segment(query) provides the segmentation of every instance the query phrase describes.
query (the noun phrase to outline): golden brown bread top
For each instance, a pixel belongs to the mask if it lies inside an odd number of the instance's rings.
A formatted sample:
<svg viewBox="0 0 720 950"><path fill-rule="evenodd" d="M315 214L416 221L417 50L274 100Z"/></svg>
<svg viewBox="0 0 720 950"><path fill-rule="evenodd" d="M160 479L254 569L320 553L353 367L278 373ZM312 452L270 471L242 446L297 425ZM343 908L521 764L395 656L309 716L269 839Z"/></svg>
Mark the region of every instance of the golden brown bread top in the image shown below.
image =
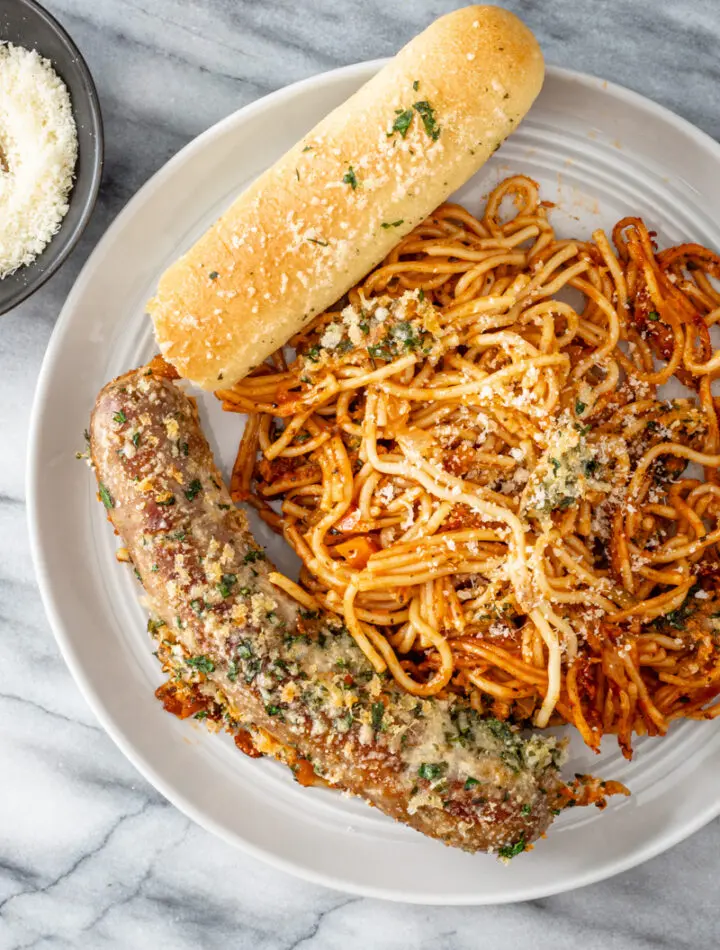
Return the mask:
<svg viewBox="0 0 720 950"><path fill-rule="evenodd" d="M303 324L335 302L382 259L403 236L475 173L522 119L540 90L544 73L543 58L533 35L512 13L496 7L471 6L443 16L410 43L350 99L320 122L311 132L247 189L193 247L161 276L156 296L147 304L163 356L184 376L207 390L233 384L299 330Z"/></svg>

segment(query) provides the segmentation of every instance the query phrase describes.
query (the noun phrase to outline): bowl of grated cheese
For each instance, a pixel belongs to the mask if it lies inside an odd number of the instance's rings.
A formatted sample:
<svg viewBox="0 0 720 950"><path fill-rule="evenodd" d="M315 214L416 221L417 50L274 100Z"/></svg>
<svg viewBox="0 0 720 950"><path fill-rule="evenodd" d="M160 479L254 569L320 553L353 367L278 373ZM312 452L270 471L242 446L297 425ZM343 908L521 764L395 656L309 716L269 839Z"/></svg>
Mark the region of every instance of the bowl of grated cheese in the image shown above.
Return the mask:
<svg viewBox="0 0 720 950"><path fill-rule="evenodd" d="M81 54L62 26L34 0L0 0L0 314L6 313L37 290L62 265L78 241L92 214L101 182L103 162L103 127L97 92L89 70Z"/></svg>

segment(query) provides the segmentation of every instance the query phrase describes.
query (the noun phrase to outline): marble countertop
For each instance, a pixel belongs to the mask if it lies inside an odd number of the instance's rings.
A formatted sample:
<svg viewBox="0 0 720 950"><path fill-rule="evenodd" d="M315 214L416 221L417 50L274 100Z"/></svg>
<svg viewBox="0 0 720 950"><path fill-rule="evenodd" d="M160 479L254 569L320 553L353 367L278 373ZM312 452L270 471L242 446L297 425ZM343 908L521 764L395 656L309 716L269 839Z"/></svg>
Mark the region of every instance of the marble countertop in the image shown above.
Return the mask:
<svg viewBox="0 0 720 950"><path fill-rule="evenodd" d="M138 187L191 138L239 107L279 87L330 68L392 53L437 15L459 5L451 0L255 0L46 0L85 54L99 87L106 128L106 171L99 204L87 234L67 264L38 294L3 319L0 347L0 425L4 455L0 469L0 936L0 948L188 948L226 946L275 950L371 947L458 950L475 947L628 950L714 946L720 926L715 868L720 850L720 825L717 821L665 855L609 881L561 896L505 907L453 909L397 905L347 896L290 878L231 848L190 822L141 778L100 728L65 668L47 623L34 580L25 522L24 471L28 422L37 375L56 317L80 268L101 234ZM506 0L534 30L550 62L611 78L669 107L720 139L720 88L717 59L720 36L720 8L715 0Z"/></svg>

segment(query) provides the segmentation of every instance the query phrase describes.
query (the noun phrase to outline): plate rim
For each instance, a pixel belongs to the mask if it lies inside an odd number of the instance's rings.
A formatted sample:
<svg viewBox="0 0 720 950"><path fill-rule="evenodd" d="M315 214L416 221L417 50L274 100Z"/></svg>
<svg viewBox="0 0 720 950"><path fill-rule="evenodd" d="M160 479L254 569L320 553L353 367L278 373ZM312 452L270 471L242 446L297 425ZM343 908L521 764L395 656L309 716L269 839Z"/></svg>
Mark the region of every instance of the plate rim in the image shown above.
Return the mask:
<svg viewBox="0 0 720 950"><path fill-rule="evenodd" d="M152 760L137 750L103 703L102 695L94 688L64 627L61 612L51 587L51 574L44 551L37 505L41 477L39 433L44 409L51 392L50 385L55 359L73 315L76 300L81 298L96 261L127 220L182 162L225 132L228 127L274 105L334 80L370 76L389 60L374 59L323 72L281 88L238 109L191 140L149 178L112 221L83 266L60 312L42 360L31 411L26 461L26 497L31 556L40 595L48 621L63 658L83 696L101 726L138 772L182 813L229 844L283 872L338 891L371 898L435 906L476 906L512 903L552 896L602 881L637 866L682 842L720 814L720 796L669 835L657 837L625 857L578 874L571 884L546 881L501 894L479 895L470 901L466 894L429 896L398 888L379 887L334 879L327 874L248 842L193 804L184 793L158 773ZM546 76L600 90L654 115L696 141L720 166L720 144L702 130L664 106L614 82L563 67L547 65Z"/></svg>

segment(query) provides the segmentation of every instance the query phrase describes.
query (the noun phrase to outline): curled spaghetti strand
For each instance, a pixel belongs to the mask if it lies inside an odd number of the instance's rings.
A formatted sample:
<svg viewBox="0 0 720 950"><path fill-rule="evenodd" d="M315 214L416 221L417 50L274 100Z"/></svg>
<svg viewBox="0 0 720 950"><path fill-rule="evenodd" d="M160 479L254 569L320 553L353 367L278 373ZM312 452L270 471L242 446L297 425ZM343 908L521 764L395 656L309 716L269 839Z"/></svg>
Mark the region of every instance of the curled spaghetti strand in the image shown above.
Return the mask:
<svg viewBox="0 0 720 950"><path fill-rule="evenodd" d="M609 237L597 230L590 241L558 239L534 181L518 175L497 185L479 218L457 205L445 204L412 232L336 309L320 315L290 343L295 351L265 363L237 385L217 394L226 410L249 414L232 477L233 498L248 502L294 548L304 564L298 583L271 575L306 610L331 609L345 624L372 664L416 697L462 692L482 712L539 728L564 722L574 725L590 748L598 749L603 733L613 733L629 758L633 734L663 735L674 718L711 718L720 713L720 428L712 383L720 369L709 331L720 318L720 257L694 243L659 251L641 218L623 218ZM685 390L669 402L657 393L670 380Z"/></svg>

